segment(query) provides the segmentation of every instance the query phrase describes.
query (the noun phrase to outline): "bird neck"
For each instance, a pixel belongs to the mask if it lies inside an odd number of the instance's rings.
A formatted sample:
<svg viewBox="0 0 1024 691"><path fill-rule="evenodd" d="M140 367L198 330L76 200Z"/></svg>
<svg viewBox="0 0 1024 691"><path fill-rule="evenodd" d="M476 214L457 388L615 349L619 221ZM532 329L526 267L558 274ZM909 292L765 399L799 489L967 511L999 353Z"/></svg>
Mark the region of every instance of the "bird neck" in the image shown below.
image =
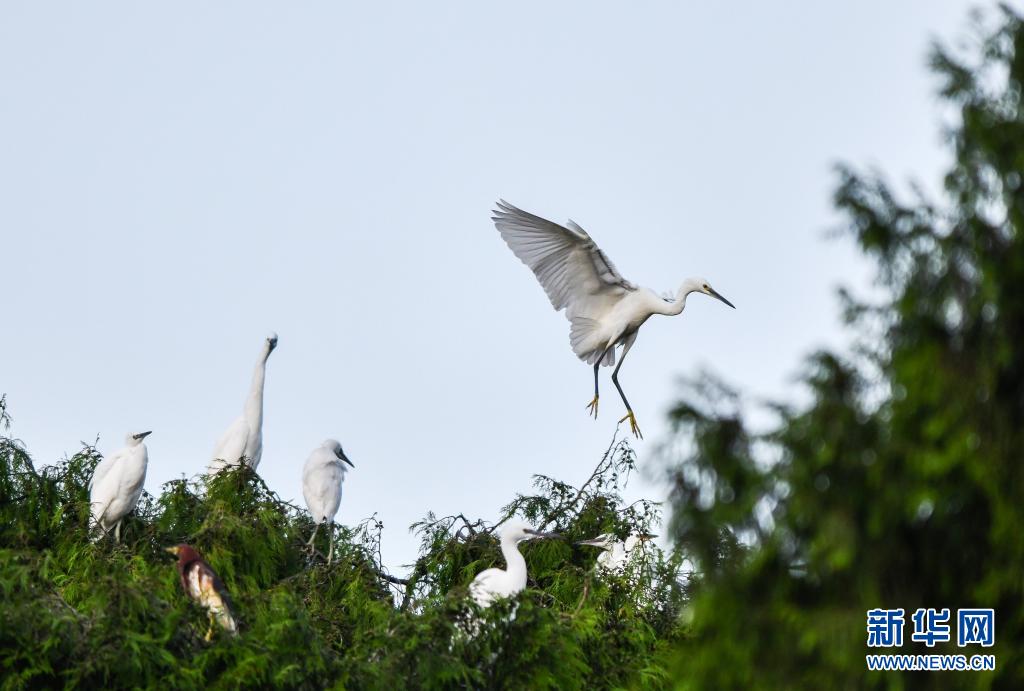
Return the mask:
<svg viewBox="0 0 1024 691"><path fill-rule="evenodd" d="M501 543L501 550L506 562L506 570L517 592L525 588L527 580L527 571L525 559L519 550L515 541L510 539L502 538Z"/></svg>
<svg viewBox="0 0 1024 691"><path fill-rule="evenodd" d="M697 290L688 279L679 288L677 292L676 297L672 302L667 303L662 300L659 306L658 313L669 316L673 316L681 314L685 310L687 296L692 292Z"/></svg>
<svg viewBox="0 0 1024 691"><path fill-rule="evenodd" d="M249 394L246 401L245 408L246 417L258 426L262 424L263 408L263 399L266 368L266 363L270 353L265 349L255 367Z"/></svg>

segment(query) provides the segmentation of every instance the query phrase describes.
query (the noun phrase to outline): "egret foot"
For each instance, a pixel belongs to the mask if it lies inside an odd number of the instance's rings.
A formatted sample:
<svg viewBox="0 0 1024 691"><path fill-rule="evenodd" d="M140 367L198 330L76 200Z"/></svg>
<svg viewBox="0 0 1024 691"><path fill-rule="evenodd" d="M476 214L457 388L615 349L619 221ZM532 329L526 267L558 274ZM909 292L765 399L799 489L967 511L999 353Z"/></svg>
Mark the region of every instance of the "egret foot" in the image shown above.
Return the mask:
<svg viewBox="0 0 1024 691"><path fill-rule="evenodd" d="M315 551L314 541L318 531L320 525L321 524L317 523L311 536L307 542L306 545L311 554Z"/></svg>
<svg viewBox="0 0 1024 691"><path fill-rule="evenodd" d="M599 397L596 393L591 402L586 406L588 410L588 414L591 414L596 420L598 413L598 405Z"/></svg>
<svg viewBox="0 0 1024 691"><path fill-rule="evenodd" d="M627 409L627 414L619 420L620 425L623 421L629 420L632 433L639 439L643 439L642 433L641 433L634 414L631 409Z"/></svg>

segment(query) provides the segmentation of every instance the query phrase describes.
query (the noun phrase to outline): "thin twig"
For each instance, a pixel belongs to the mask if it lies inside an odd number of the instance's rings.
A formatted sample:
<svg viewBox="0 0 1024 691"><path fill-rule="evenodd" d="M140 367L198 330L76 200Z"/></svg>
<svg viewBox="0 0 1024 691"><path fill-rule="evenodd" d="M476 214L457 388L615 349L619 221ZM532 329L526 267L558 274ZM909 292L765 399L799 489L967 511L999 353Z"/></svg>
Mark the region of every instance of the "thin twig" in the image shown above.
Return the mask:
<svg viewBox="0 0 1024 691"><path fill-rule="evenodd" d="M595 467L589 478L581 485L572 499L566 502L562 502L549 513L545 517L541 525L542 529L547 528L552 521L564 514L567 510L576 505L579 500L583 495L588 486L603 472L609 460L621 442L617 440L619 428L617 426L610 442L600 461Z"/></svg>

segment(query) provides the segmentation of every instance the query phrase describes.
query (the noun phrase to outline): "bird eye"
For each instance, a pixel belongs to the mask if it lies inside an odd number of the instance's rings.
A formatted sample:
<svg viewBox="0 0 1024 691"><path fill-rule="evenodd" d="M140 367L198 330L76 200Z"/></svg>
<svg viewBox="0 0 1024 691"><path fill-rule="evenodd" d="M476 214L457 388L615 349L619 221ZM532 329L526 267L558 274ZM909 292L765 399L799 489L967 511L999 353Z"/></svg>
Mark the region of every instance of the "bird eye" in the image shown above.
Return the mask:
<svg viewBox="0 0 1024 691"><path fill-rule="evenodd" d="M703 286L703 288L705 291L710 289L709 285L705 283Z"/></svg>

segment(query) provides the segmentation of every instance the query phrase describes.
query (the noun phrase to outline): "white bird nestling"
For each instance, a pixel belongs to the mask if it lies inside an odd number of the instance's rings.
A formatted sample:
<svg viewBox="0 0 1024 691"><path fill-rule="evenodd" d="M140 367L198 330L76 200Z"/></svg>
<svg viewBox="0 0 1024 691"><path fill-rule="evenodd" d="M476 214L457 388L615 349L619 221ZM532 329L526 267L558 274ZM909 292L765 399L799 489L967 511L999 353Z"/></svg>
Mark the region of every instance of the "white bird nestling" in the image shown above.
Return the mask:
<svg viewBox="0 0 1024 691"><path fill-rule="evenodd" d="M99 526L105 534L109 534L110 529L114 528L115 541L119 543L121 520L135 508L143 490L148 464L148 450L143 441L151 432L129 433L126 438L126 446L102 459L96 466L89 484L90 492L90 511L93 523Z"/></svg>
<svg viewBox="0 0 1024 691"><path fill-rule="evenodd" d="M506 563L506 569L490 568L478 573L469 586L469 594L479 607L488 608L496 599L511 597L525 589L527 582L527 569L525 559L518 549L518 544L524 540L561 537L557 533L543 532L536 530L524 522L512 521L503 526L500 533L500 547Z"/></svg>
<svg viewBox="0 0 1024 691"><path fill-rule="evenodd" d="M606 533L592 539L577 542L576 545L585 545L597 547L602 550L596 561L597 567L610 572L620 574L624 571L626 566L633 557L638 554L643 543L648 541L658 536L647 533L634 533L628 536L625 541L618 540L614 534Z"/></svg>
<svg viewBox="0 0 1024 691"><path fill-rule="evenodd" d="M566 227L527 212L500 200L492 218L502 237L516 256L534 272L556 311L565 309L570 323L570 343L575 354L582 360L594 366L594 396L587 407L596 419L598 408L598 367L615 365L616 346L623 346L619 361L611 376L626 408L626 414L620 421L629 420L633 434L642 438L634 413L618 381L618 371L635 340L639 329L651 315L678 315L684 310L687 296L695 292L706 294L734 307L731 302L715 291L705 279L689 278L684 281L673 298L663 298L650 289L640 287L621 276L610 260L581 227L570 220Z"/></svg>
<svg viewBox="0 0 1024 691"><path fill-rule="evenodd" d="M348 469L345 464L354 468L354 464L345 455L341 443L333 439L328 439L312 452L304 465L302 477L303 494L307 505L315 524L314 531L307 544L311 546L321 524L326 524L330 532L341 501L343 484ZM327 560L329 564L333 558L334 541L332 532Z"/></svg>
<svg viewBox="0 0 1024 691"><path fill-rule="evenodd" d="M262 431L264 386L267 360L278 344L277 333L271 333L265 340L254 371L249 394L242 414L228 428L216 444L206 473L213 475L227 467L240 465L243 460L254 470L258 465L262 455Z"/></svg>

